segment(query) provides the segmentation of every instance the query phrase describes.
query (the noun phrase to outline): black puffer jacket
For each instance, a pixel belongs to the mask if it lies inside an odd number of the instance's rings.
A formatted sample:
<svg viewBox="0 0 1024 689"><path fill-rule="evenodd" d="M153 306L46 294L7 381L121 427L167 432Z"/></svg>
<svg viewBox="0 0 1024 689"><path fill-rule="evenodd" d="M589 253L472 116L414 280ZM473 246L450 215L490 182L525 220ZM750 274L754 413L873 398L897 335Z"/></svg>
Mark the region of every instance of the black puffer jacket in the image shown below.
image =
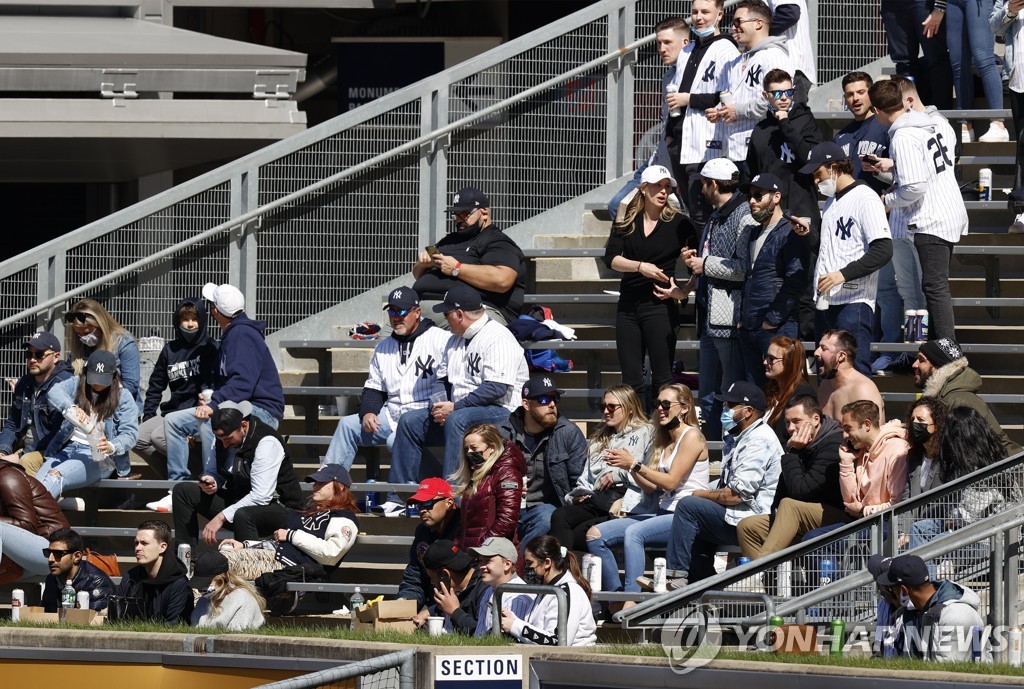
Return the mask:
<svg viewBox="0 0 1024 689"><path fill-rule="evenodd" d="M87 591L90 595L90 609L100 611L107 608L109 599L114 590L114 584L108 575L84 559L79 565L76 573L72 580L72 585L76 592ZM42 600L45 612L57 612L60 602L60 596L65 582L60 582L52 573L46 577Z"/></svg>

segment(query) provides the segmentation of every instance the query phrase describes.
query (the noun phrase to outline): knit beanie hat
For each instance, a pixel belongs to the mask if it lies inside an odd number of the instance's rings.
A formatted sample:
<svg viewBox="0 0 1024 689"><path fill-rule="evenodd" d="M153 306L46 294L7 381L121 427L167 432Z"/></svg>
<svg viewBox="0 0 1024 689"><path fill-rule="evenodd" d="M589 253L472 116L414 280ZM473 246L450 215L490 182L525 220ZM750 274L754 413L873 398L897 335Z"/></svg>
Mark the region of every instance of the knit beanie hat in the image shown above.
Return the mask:
<svg viewBox="0 0 1024 689"><path fill-rule="evenodd" d="M919 349L931 363L937 367L941 367L952 362L962 358L964 355L959 345L951 339L947 338L941 338L936 340L930 340L921 345Z"/></svg>

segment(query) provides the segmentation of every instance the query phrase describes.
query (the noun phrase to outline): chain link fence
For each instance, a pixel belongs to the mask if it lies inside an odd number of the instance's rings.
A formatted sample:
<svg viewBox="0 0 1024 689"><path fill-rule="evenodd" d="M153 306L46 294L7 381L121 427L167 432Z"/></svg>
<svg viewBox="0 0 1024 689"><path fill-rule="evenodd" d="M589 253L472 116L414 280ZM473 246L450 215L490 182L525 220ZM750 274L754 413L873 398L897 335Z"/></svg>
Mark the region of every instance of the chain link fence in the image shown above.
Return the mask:
<svg viewBox="0 0 1024 689"><path fill-rule="evenodd" d="M416 681L415 672L415 653L411 649L347 664L341 667L317 672L256 687L253 689L413 689L425 685L425 680Z"/></svg>

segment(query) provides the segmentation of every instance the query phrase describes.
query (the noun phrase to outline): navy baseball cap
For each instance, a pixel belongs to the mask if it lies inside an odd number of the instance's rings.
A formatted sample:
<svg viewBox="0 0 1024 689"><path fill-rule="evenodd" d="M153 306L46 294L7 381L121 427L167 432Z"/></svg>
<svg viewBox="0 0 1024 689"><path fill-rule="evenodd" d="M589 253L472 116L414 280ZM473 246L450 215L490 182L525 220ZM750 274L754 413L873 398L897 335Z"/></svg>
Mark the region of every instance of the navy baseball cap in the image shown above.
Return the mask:
<svg viewBox="0 0 1024 689"><path fill-rule="evenodd" d="M23 342L23 347L31 347L39 351L44 351L51 350L57 352L61 352L61 344L58 338L51 333L45 331L41 331L36 333L29 339Z"/></svg>
<svg viewBox="0 0 1024 689"><path fill-rule="evenodd" d="M522 392L522 397L532 399L544 395L561 394L562 391L558 389L553 380L549 375L533 375L524 386Z"/></svg>
<svg viewBox="0 0 1024 689"><path fill-rule="evenodd" d="M470 210L482 208L490 208L490 202L488 197L481 191L475 187L469 186L461 189L456 192L453 198L451 206L446 209L448 213L460 212Z"/></svg>
<svg viewBox="0 0 1024 689"><path fill-rule="evenodd" d="M929 581L930 577L926 564L920 557L913 555L902 555L892 559L887 571L880 573L876 579L877 583L884 585L899 585L918 586Z"/></svg>
<svg viewBox="0 0 1024 689"><path fill-rule="evenodd" d="M745 194L749 194L752 187L774 192L782 193L783 189L783 185L780 179L776 176L770 173L760 173L753 178L750 182L740 185L740 190Z"/></svg>
<svg viewBox="0 0 1024 689"><path fill-rule="evenodd" d="M390 307L395 307L399 309L409 309L420 306L420 300L416 291L410 287L398 287L391 291L386 304L383 308L386 310Z"/></svg>
<svg viewBox="0 0 1024 689"><path fill-rule="evenodd" d="M351 487L352 482L349 472L343 465L331 463L322 465L318 470L308 475L305 479L306 483L336 481L347 487Z"/></svg>
<svg viewBox="0 0 1024 689"><path fill-rule="evenodd" d="M766 400L763 391L755 385L746 381L738 381L733 383L728 390L720 394L714 394L715 399L732 404L739 404L748 405L762 412L766 409Z"/></svg>
<svg viewBox="0 0 1024 689"><path fill-rule="evenodd" d="M479 292L475 289L467 284L458 282L449 288L444 297L442 302L433 307L434 313L444 313L455 310L476 311L482 308L482 302Z"/></svg>
<svg viewBox="0 0 1024 689"><path fill-rule="evenodd" d="M87 381L90 385L93 384L108 386L112 384L113 376L117 369L117 360L115 355L111 352L104 350L96 350L89 356L87 364Z"/></svg>
<svg viewBox="0 0 1024 689"><path fill-rule="evenodd" d="M849 155L838 145L829 141L825 141L813 147L810 153L806 164L800 168L799 172L805 174L811 174L823 165L841 160L849 159Z"/></svg>

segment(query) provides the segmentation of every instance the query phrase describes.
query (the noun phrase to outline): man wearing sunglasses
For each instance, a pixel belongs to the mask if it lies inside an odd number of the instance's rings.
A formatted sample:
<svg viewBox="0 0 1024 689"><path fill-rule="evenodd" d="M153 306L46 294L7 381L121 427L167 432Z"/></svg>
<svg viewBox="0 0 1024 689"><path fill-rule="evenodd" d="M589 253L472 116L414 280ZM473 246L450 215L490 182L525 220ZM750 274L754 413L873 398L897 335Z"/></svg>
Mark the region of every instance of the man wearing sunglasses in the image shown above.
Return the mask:
<svg viewBox="0 0 1024 689"><path fill-rule="evenodd" d="M555 509L571 502L566 502L566 496L576 487L577 481L584 469L587 456L586 440L579 428L557 410L561 394L550 375L534 375L522 389L522 406L511 414L501 429L503 434L517 444L527 462L524 505L520 512L518 531L520 544L525 545L537 536L546 535L550 530L551 516Z"/></svg>
<svg viewBox="0 0 1024 689"><path fill-rule="evenodd" d="M450 333L438 328L429 320L421 317L420 298L412 287L398 287L390 292L385 308L393 332L375 347L370 363L368 377L364 386L358 412L344 417L339 422L324 459L326 464L341 464L347 469L351 468L358 447L386 445L391 450L400 417L407 411L427 408L436 394L446 398L445 389L437 374ZM405 507L396 494L373 511L389 516L398 516L404 513ZM419 477L407 475L403 467L393 465L390 480L396 483L413 482Z"/></svg>
<svg viewBox="0 0 1024 689"><path fill-rule="evenodd" d="M86 555L83 539L77 532L70 528L63 528L49 534L49 547L43 550L43 555L47 558L50 572L46 578L42 598L42 603L45 612L57 612L60 605L61 591L69 579L76 592L87 591L90 596L90 609L98 611L108 608L108 600L114 589L114 584L108 575L85 559Z"/></svg>
<svg viewBox="0 0 1024 689"><path fill-rule="evenodd" d="M30 475L34 475L44 461L42 453L60 429L63 421L62 414L47 403L47 394L54 384L70 378L73 374L71 367L60 358L61 346L59 339L46 331L36 333L23 343L27 371L15 385L12 402L7 418L0 433L0 453L4 460L21 464Z"/></svg>

